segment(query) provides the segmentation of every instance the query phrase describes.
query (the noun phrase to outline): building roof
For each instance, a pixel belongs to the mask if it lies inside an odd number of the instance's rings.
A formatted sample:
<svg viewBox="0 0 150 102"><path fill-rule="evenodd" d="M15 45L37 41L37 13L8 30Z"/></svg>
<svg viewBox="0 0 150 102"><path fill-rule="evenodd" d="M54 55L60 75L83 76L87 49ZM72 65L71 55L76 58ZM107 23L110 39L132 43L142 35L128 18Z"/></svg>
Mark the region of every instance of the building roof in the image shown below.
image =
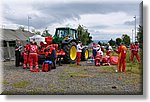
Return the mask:
<svg viewBox="0 0 150 102"><path fill-rule="evenodd" d="M34 34L30 32L26 31L19 30L7 29L0 29L0 40L11 41L13 41L17 39L21 40L25 40L30 39L28 38L34 35Z"/></svg>

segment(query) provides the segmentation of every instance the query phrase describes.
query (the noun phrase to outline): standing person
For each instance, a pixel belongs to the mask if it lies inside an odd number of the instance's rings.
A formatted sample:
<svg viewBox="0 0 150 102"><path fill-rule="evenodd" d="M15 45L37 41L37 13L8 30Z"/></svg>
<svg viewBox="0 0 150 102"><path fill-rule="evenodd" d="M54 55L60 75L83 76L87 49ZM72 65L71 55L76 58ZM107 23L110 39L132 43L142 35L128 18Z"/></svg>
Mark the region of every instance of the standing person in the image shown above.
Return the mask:
<svg viewBox="0 0 150 102"><path fill-rule="evenodd" d="M95 59L96 55L97 47L95 43L93 43L93 49L92 47L93 51L92 49L93 58Z"/></svg>
<svg viewBox="0 0 150 102"><path fill-rule="evenodd" d="M15 53L16 58L15 62L15 66L18 67L20 66L21 58L21 54L22 46L20 40L16 40Z"/></svg>
<svg viewBox="0 0 150 102"><path fill-rule="evenodd" d="M36 69L37 71L38 69L38 47L36 41L35 43L35 39L32 40L34 41L32 41L29 49L29 53L30 65L30 71L34 70L33 69L33 63Z"/></svg>
<svg viewBox="0 0 150 102"><path fill-rule="evenodd" d="M82 43L83 42L79 41L77 47L77 65L82 65L80 63L81 55L83 47L82 48Z"/></svg>
<svg viewBox="0 0 150 102"><path fill-rule="evenodd" d="M135 42L135 45L136 57L138 61L139 62L140 62L140 58L138 53L139 49L139 45L138 42Z"/></svg>
<svg viewBox="0 0 150 102"><path fill-rule="evenodd" d="M28 58L28 50L26 46L24 46L23 57L23 62L24 60L23 65L23 69L27 68Z"/></svg>
<svg viewBox="0 0 150 102"><path fill-rule="evenodd" d="M23 66L24 69L28 67L29 67L29 51L30 47L29 40L26 40L27 43L25 47L24 48L23 57L24 61Z"/></svg>
<svg viewBox="0 0 150 102"><path fill-rule="evenodd" d="M125 45L123 44L125 43L121 43L120 46L119 46L117 51L116 51L118 54L118 72L125 72L126 64L126 53L127 49Z"/></svg>
<svg viewBox="0 0 150 102"><path fill-rule="evenodd" d="M130 46L131 53L130 62L132 62L134 57L134 54L135 46L133 42Z"/></svg>
<svg viewBox="0 0 150 102"><path fill-rule="evenodd" d="M112 49L112 48L109 43L108 43L106 47L106 54L107 56L111 56L113 50Z"/></svg>
<svg viewBox="0 0 150 102"><path fill-rule="evenodd" d="M131 58L130 62L132 62L134 58L135 55L138 61L139 62L140 62L140 58L138 53L139 47L138 43L136 41L134 45L134 42L133 45L132 43L130 47L131 53Z"/></svg>

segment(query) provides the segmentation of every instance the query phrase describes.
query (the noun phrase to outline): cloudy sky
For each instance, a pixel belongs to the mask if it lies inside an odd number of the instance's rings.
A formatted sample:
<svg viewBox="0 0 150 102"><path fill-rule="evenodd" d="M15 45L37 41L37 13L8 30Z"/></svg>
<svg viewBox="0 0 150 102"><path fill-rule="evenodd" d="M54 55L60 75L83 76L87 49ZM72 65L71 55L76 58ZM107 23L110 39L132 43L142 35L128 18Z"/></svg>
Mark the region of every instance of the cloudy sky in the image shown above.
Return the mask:
<svg viewBox="0 0 150 102"><path fill-rule="evenodd" d="M117 37L121 37L122 34L127 34L131 36L132 34L132 29L134 29L134 18L133 18L136 14L137 18L137 26L138 28L139 20L139 5L141 1L142 0L2 0L1 5L2 9L0 19L0 23L1 27L7 28L16 29L20 26L24 26L27 30L28 20L28 16L32 18L30 20L29 18L30 30L33 29L40 31L42 31L46 28L51 32L49 33L54 34L56 26L57 27L63 27L67 26L75 28L77 28L79 24L83 25L88 29L92 36L94 40L110 40L111 38L116 39Z"/></svg>

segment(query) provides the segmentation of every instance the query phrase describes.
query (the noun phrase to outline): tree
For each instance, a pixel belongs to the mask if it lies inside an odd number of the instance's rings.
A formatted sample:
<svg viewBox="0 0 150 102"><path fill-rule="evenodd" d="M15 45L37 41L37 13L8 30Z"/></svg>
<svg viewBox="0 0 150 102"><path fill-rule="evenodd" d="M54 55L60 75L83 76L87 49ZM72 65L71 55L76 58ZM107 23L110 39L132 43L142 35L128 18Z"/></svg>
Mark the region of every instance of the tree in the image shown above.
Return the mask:
<svg viewBox="0 0 150 102"><path fill-rule="evenodd" d="M53 36L47 31L49 30L44 30L42 34L43 37L49 36Z"/></svg>
<svg viewBox="0 0 150 102"><path fill-rule="evenodd" d="M116 42L112 39L109 41L108 42L111 46L115 46L115 44Z"/></svg>
<svg viewBox="0 0 150 102"><path fill-rule="evenodd" d="M82 45L86 45L92 42L92 36L90 36L90 32L89 34L88 29L85 29L83 25L81 26L80 24L77 29L77 33L79 40L82 40L80 41L84 44Z"/></svg>
<svg viewBox="0 0 150 102"><path fill-rule="evenodd" d="M120 38L116 38L116 44L119 46L122 41L122 39Z"/></svg>
<svg viewBox="0 0 150 102"><path fill-rule="evenodd" d="M34 33L36 35L41 35L41 32L39 31L34 30L36 29L32 29L32 33Z"/></svg>
<svg viewBox="0 0 150 102"><path fill-rule="evenodd" d="M139 46L142 50L143 48L143 27L139 25L138 31L137 36L138 34L138 39L137 37L139 44Z"/></svg>
<svg viewBox="0 0 150 102"><path fill-rule="evenodd" d="M128 34L123 34L122 36L122 40L126 46L129 46L131 42L130 41L130 36L126 35Z"/></svg>
<svg viewBox="0 0 150 102"><path fill-rule="evenodd" d="M35 31L34 34L37 35L41 35L41 32L39 31Z"/></svg>
<svg viewBox="0 0 150 102"><path fill-rule="evenodd" d="M103 44L99 41L98 44L101 45Z"/></svg>

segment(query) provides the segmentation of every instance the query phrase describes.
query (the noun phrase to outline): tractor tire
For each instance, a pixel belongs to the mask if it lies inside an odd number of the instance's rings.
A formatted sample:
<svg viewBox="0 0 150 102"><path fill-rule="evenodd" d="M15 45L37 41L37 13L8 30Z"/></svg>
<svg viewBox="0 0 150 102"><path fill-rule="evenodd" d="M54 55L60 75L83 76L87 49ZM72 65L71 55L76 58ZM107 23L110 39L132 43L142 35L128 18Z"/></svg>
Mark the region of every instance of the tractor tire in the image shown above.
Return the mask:
<svg viewBox="0 0 150 102"><path fill-rule="evenodd" d="M76 61L77 56L77 52L76 43L74 42L70 42L72 43L69 43L65 45L64 45L63 49L65 52L66 53L64 57L63 56L64 63L68 63L67 64L71 63L75 63Z"/></svg>
<svg viewBox="0 0 150 102"><path fill-rule="evenodd" d="M89 52L88 48L84 48L82 49L81 58L82 61L87 61L89 57Z"/></svg>

